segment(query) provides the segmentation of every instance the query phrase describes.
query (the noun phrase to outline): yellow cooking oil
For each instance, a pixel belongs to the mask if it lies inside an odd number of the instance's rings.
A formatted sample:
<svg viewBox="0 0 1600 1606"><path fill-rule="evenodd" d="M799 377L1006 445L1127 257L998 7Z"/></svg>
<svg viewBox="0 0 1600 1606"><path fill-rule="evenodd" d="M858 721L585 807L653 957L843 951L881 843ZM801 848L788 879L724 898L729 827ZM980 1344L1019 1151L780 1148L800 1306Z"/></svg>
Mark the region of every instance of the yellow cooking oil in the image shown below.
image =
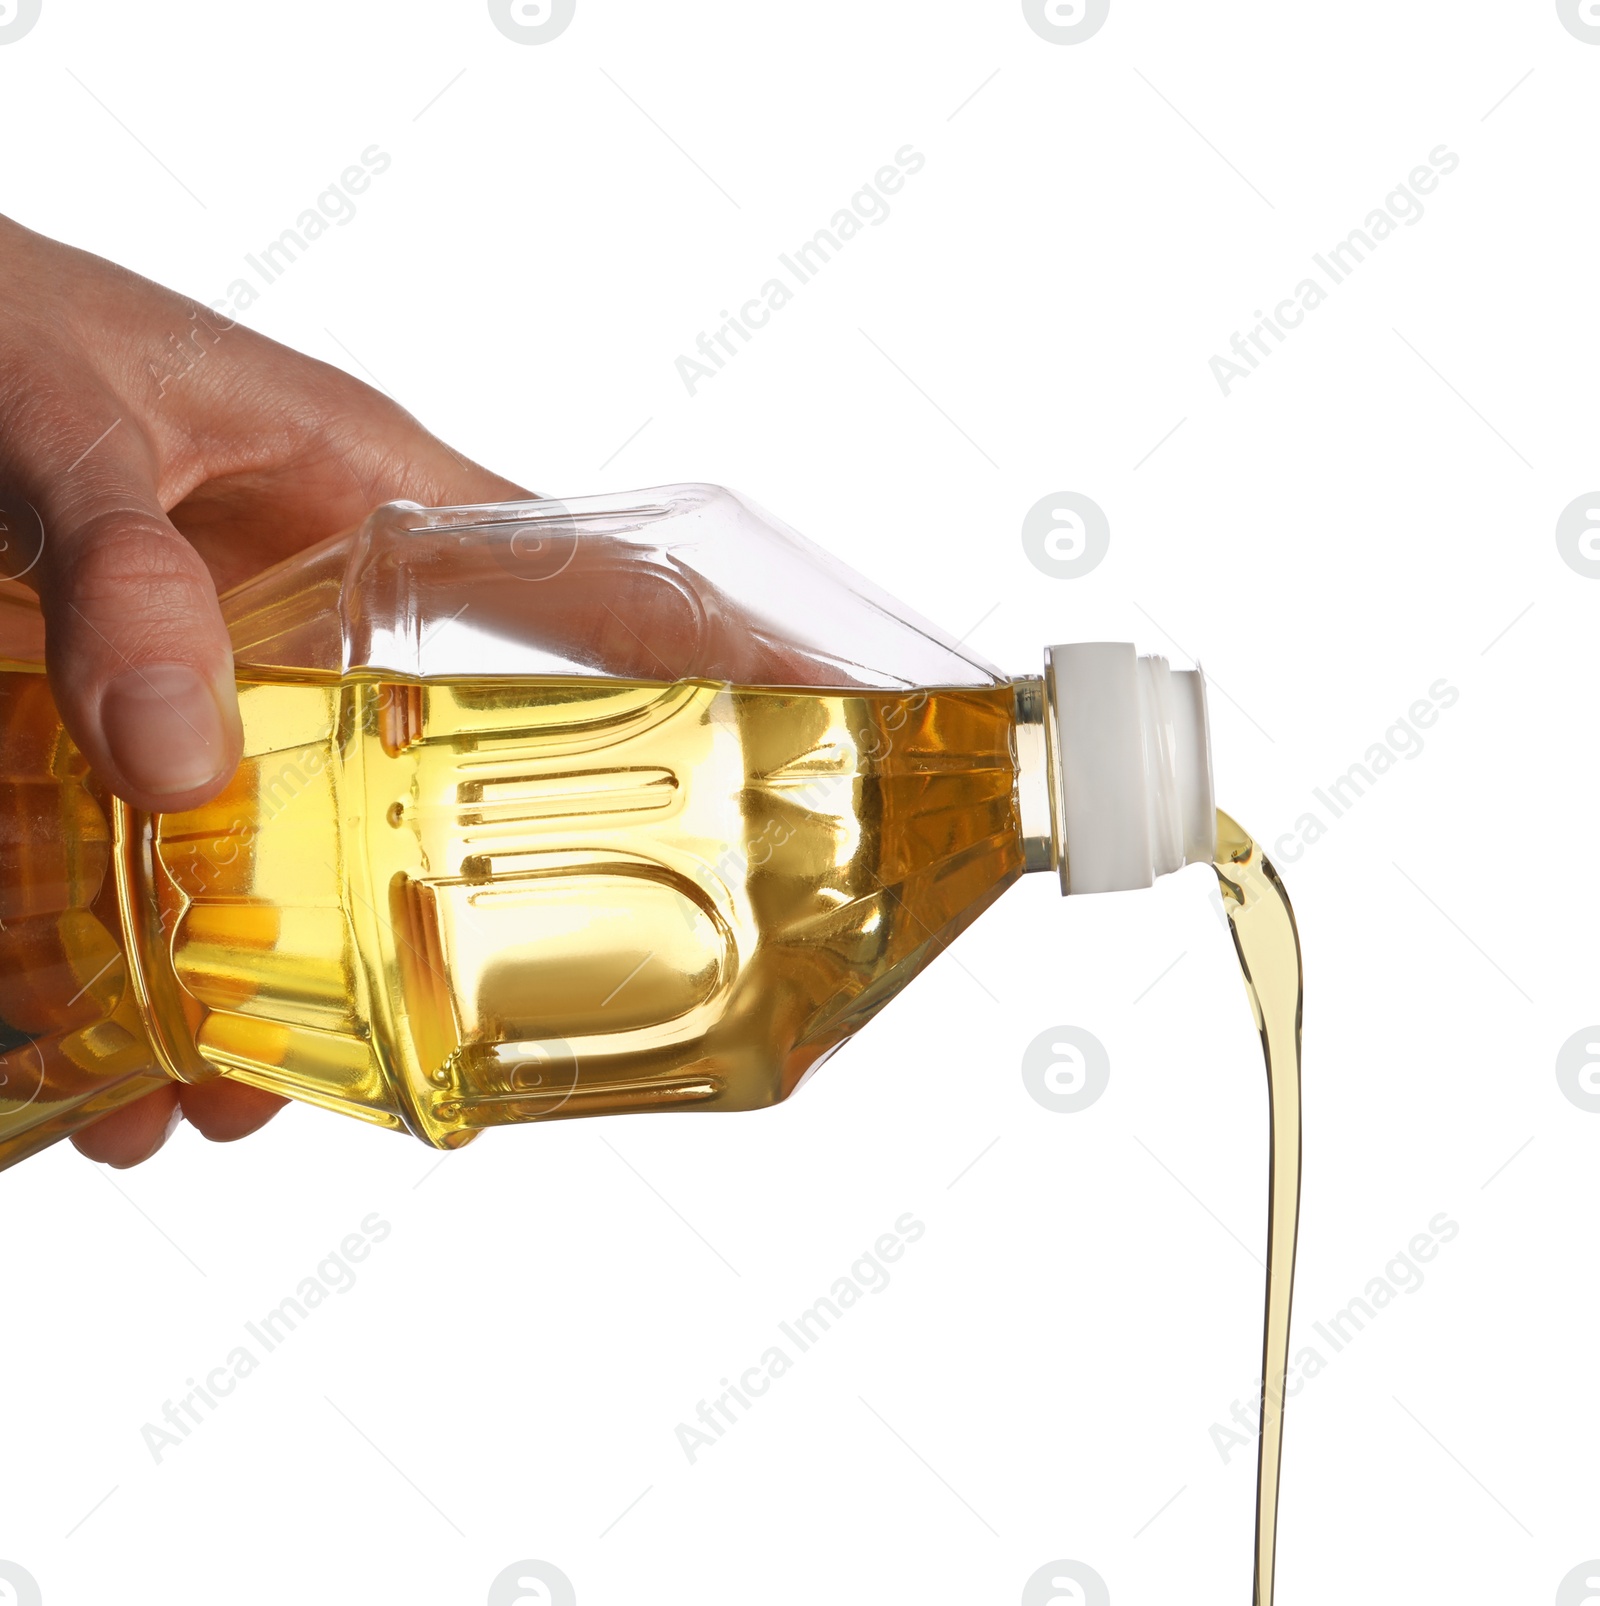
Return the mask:
<svg viewBox="0 0 1600 1606"><path fill-rule="evenodd" d="M61 728L45 677L37 666L0 659L0 1167L7 1166L169 1081L150 1052L138 1003L128 984L112 859L114 846L109 799Z"/></svg>
<svg viewBox="0 0 1600 1606"><path fill-rule="evenodd" d="M559 678L408 683L365 678L240 680L245 757L227 790L201 808L146 818L98 794L53 717L41 675L8 673L0 695L29 709L52 776L73 774L39 849L78 859L76 880L53 868L30 894L52 929L63 994L106 966L68 1015L117 1016L131 1040L149 1032L144 1068L192 1081L217 1073L455 1147L490 1125L629 1109L748 1108L777 1102L1022 873L1011 686L903 691L827 691ZM52 1060L31 1104L67 1105L84 1084ZM37 1049L38 1008L2 1012L21 1053ZM12 990L27 993L33 974L24 962Z"/></svg>
<svg viewBox="0 0 1600 1606"><path fill-rule="evenodd" d="M1300 1194L1302 961L1293 909L1276 870L1251 837L1226 814L1218 810L1215 865L1239 962L1262 1042L1269 1096L1269 1195L1260 1436L1258 1458L1254 1606L1273 1606L1286 1375Z"/></svg>

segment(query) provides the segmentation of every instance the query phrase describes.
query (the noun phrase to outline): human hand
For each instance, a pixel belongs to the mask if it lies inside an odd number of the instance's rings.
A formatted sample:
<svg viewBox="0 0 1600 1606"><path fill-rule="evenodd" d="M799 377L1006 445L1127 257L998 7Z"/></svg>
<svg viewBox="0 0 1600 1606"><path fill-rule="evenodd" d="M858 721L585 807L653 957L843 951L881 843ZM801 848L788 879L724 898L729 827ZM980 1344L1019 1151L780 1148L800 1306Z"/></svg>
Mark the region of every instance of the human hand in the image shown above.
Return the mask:
<svg viewBox="0 0 1600 1606"><path fill-rule="evenodd" d="M399 498L440 505L523 498L527 491L461 457L389 399L334 367L294 352L114 264L0 220L0 487L32 503L46 532L39 560L25 577L42 602L51 692L70 736L108 788L142 811L191 809L219 791L239 764L241 733L230 646L216 595L313 542L354 526L377 504ZM82 1153L118 1167L136 1164L155 1153L183 1117L214 1141L233 1140L259 1128L286 1101L257 1089L220 1079L162 1089L105 1116L72 1138Z"/></svg>

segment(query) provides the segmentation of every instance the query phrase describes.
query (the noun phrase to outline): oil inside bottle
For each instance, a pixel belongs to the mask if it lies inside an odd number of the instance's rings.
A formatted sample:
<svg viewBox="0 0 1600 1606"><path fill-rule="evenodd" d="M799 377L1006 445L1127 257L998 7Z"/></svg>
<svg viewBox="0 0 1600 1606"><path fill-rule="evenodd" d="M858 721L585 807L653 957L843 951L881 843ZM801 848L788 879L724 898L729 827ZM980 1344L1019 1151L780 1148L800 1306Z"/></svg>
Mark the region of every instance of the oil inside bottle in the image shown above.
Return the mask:
<svg viewBox="0 0 1600 1606"><path fill-rule="evenodd" d="M45 677L37 666L0 660L0 1166L12 1164L86 1123L168 1083L149 1046L124 957L112 863L113 837L109 799L61 728Z"/></svg>
<svg viewBox="0 0 1600 1606"><path fill-rule="evenodd" d="M1273 1600L1281 1468L1285 1378L1288 1356L1301 1171L1301 1048L1302 966L1294 913L1277 872L1245 830L1219 809L1215 868L1239 961L1260 1034L1267 1073L1270 1114L1270 1165L1260 1438L1258 1460L1254 1606L1270 1606Z"/></svg>
<svg viewBox="0 0 1600 1606"><path fill-rule="evenodd" d="M786 1097L809 1069L881 1007L1024 870L1016 813L1012 687L836 691L552 678L406 683L369 678L240 680L245 757L227 790L197 809L146 818L98 796L55 718L42 675L23 669L0 677L0 698L19 709L1 755L19 785L0 824L22 841L52 809L59 864L16 871L55 941L45 967L22 960L0 1012L20 1042L42 1023L36 992L49 986L96 1025L128 1015L131 1046L142 1015L158 1065L189 1081L219 1074L455 1147L489 1125L628 1109L757 1107ZM93 1081L93 1063L77 1078L57 1066L32 1099L70 1110ZM107 861L121 886L121 931Z"/></svg>

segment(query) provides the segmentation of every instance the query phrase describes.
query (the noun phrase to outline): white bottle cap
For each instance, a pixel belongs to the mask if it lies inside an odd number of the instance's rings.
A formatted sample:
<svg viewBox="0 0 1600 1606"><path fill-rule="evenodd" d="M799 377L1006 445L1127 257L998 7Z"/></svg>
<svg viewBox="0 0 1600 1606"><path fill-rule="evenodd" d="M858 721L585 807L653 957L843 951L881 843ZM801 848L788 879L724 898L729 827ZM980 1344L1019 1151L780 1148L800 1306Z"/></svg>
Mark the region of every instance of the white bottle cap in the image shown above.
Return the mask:
<svg viewBox="0 0 1600 1606"><path fill-rule="evenodd" d="M1056 854L1064 893L1100 892L1150 886L1156 876L1214 858L1216 831L1205 684L1201 671L1172 671L1163 656L1141 656L1127 642L1057 645L1046 650L1046 686L1057 771Z"/></svg>

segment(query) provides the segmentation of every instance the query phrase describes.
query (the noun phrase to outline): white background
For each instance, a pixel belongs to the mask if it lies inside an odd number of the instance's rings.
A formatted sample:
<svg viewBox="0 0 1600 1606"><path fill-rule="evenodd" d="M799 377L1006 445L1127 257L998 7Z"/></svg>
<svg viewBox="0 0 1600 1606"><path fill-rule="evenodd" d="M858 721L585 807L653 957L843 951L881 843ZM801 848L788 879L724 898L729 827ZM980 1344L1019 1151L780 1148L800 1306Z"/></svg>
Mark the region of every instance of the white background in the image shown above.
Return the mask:
<svg viewBox="0 0 1600 1606"><path fill-rule="evenodd" d="M11 215L209 301L373 143L391 168L244 316L256 328L378 382L461 449L547 494L573 495L703 477L739 488L1015 673L1036 672L1044 641L1124 637L1210 671L1219 800L1270 845L1316 809L1327 834L1279 852L1305 943L1305 1174L1296 1348L1444 1211L1460 1233L1290 1404L1279 1581L1281 1601L1548 1600L1600 1543L1594 1252L1600 1121L1557 1088L1558 1047L1597 1017L1593 619L1600 586L1557 554L1556 517L1595 483L1597 47L1563 29L1554 4L1138 5L1118 0L1096 37L1064 48L1035 35L1018 5L581 1L569 30L534 47L504 38L482 4L131 5L46 0L38 27L0 50L0 130ZM1210 1433L1256 1376L1266 1156L1264 1080L1230 947L1197 867L1148 892L1062 903L1048 876L1029 877L785 1107L735 1118L640 1117L503 1131L452 1157L304 1108L228 1149L185 1131L141 1170L99 1174L64 1144L0 1178L5 1227L0 1555L32 1573L46 1602L483 1601L501 1570L526 1557L559 1566L583 1603L1011 1602L1052 1558L1092 1565L1119 1603L1248 1600L1254 1457L1220 1458ZM927 1231L871 1295L691 1467L673 1433L907 1210ZM909 142L927 165L734 361L690 398L673 364ZM335 1295L158 1464L140 1436L372 1211L393 1229ZM1227 398L1207 366L1443 143L1460 166ZM1110 1090L1082 1114L1048 1113L1023 1088L1023 1048L1058 1023L1091 1030L1111 1053ZM1042 575L1019 540L1028 507L1061 489L1094 497L1111 521L1110 555L1083 579ZM1315 799L1443 677L1460 697L1337 821Z"/></svg>

